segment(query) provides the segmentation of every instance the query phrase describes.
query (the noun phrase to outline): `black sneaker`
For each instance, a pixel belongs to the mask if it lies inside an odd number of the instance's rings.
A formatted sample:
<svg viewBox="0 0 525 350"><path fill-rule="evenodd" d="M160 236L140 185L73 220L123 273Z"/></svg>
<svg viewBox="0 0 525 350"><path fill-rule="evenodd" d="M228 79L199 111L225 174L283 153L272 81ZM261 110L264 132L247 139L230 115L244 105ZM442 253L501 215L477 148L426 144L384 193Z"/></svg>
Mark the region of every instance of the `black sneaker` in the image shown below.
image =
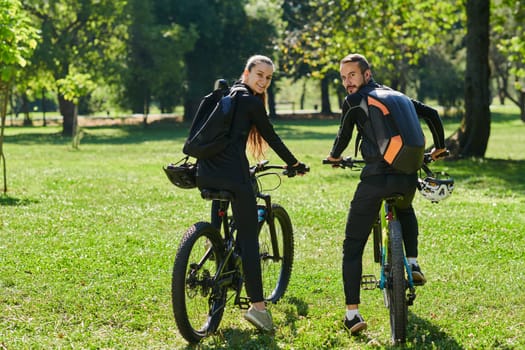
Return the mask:
<svg viewBox="0 0 525 350"><path fill-rule="evenodd" d="M344 322L344 326L350 331L352 335L358 334L361 331L366 329L367 328L367 324L364 320L362 316L358 313L352 320L348 320L345 316Z"/></svg>
<svg viewBox="0 0 525 350"><path fill-rule="evenodd" d="M412 277L414 284L419 285L423 285L426 283L426 279L420 268L420 266L416 264L411 264Z"/></svg>

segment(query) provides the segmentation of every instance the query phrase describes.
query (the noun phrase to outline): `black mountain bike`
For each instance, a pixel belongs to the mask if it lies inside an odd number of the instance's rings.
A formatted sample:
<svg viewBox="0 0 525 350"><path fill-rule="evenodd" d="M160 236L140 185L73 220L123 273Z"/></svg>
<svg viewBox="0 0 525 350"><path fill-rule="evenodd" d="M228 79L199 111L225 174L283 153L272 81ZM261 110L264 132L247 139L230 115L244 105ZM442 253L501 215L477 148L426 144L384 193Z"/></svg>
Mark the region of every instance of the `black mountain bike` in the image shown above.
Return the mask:
<svg viewBox="0 0 525 350"><path fill-rule="evenodd" d="M236 245L237 226L229 212L229 204L234 198L230 192L222 190L201 189L201 198L220 201L218 214L221 219L221 226L219 230L207 222L197 222L186 231L178 248L172 274L172 303L175 320L181 334L189 343L197 343L203 338L213 333L218 329L228 300L233 299L233 303L243 309L249 308L249 300L243 293L243 271L240 253ZM293 228L289 215L283 207L272 202L270 194L265 194L261 188L261 177L274 174L278 179L277 184L272 190L278 188L281 184L281 172L269 171L273 169L283 170L283 166L268 165L265 161L253 166L250 170L258 202L259 232L259 245L265 301L275 303L282 297L286 290L291 276L294 250ZM285 169L282 173L290 177L295 176L295 171ZM234 292L228 297L228 291Z"/></svg>
<svg viewBox="0 0 525 350"><path fill-rule="evenodd" d="M379 280L373 275L363 275L361 281L361 288L365 290L373 290L379 287L383 292L385 306L389 309L391 334L391 339L394 344L406 343L406 339L408 319L408 307L412 305L416 297L416 288L417 284L413 281L411 268L407 261L404 250L402 229L396 213L396 202L404 198L399 194L394 194L384 199L377 220L372 229L374 249L374 261L380 265ZM361 168L365 160L359 160L349 157L335 163L324 159L322 164L329 164L343 168ZM427 166L433 159L426 153L422 169L428 178L436 176Z"/></svg>

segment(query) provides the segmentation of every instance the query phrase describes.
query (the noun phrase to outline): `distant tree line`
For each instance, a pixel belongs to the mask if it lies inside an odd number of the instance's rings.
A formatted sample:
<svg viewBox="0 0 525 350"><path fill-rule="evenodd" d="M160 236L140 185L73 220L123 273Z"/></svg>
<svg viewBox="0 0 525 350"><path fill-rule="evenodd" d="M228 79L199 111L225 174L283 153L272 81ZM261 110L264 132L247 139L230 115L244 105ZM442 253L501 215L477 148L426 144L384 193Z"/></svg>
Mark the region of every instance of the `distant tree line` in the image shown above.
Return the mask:
<svg viewBox="0 0 525 350"><path fill-rule="evenodd" d="M490 128L490 118L466 117L468 107L481 101L467 101L467 73L469 29L485 26L487 49L487 62L482 62L474 69L487 69L487 94L473 97L511 101L520 107L521 117L525 122L525 43L524 39L525 5L523 0L438 1L418 1L358 2L350 0L319 0L314 2L298 0L69 0L20 0L21 9L39 32L38 45L12 85L12 109L19 111L44 96L55 96L63 121L63 135L74 135L77 110L118 108L147 115L153 105L168 114L177 106L184 106L184 119L190 120L201 96L209 91L215 79L224 78L232 81L239 77L245 61L251 54L259 53L271 56L278 66L269 101L270 113L274 115L276 96L279 92L279 78L284 77L297 81L306 77L319 82L321 113L333 113L329 97L337 93L340 101L344 96L338 78L338 61L349 52L361 52L371 61L376 78L383 83L423 99L433 99L443 107L446 114L459 113L467 124L480 122ZM483 156L484 150L481 144L475 151L465 151L463 155ZM475 15L486 11L486 20Z"/></svg>

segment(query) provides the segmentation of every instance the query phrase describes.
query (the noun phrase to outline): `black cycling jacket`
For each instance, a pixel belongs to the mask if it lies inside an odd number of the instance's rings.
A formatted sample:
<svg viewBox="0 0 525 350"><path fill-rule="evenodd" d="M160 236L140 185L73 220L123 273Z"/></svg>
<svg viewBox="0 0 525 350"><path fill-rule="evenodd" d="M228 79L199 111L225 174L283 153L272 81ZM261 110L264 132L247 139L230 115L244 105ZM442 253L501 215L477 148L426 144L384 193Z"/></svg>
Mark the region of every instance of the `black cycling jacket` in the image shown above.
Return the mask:
<svg viewBox="0 0 525 350"><path fill-rule="evenodd" d="M361 173L361 177L372 175L398 172L382 159L376 143L373 138L368 136L366 131L361 128L365 123L367 116L365 109L367 104L360 92L347 95L342 108L341 121L338 133L334 141L330 155L335 158L340 157L348 145L352 137L354 126L356 126L362 138L360 147L362 156L368 162ZM417 114L420 119L424 119L432 134L434 145L437 148L445 148L444 131L442 122L436 110L414 99L410 99L414 106ZM371 79L366 86L376 88L382 86ZM370 158L378 160L369 162Z"/></svg>
<svg viewBox="0 0 525 350"><path fill-rule="evenodd" d="M261 98L254 95L253 91L245 84L241 84L249 91L244 92L242 91L237 92L236 110L232 124L231 135L232 140L229 146L221 153L209 159L202 159L198 161L198 165L197 176L202 176L220 178L224 178L225 181L240 183L250 183L249 170L249 163L246 154L246 146L249 132L252 126L255 125L260 134L268 144L287 165L292 166L298 161L282 141L275 131L266 112L265 107Z"/></svg>

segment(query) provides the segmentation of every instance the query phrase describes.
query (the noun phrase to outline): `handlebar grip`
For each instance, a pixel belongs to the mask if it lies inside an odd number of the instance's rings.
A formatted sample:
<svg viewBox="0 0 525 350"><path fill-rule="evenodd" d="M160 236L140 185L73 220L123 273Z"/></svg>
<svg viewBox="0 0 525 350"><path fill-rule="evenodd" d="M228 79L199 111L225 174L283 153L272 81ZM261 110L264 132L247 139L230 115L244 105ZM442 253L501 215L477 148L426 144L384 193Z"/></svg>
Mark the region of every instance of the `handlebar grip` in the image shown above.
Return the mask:
<svg viewBox="0 0 525 350"><path fill-rule="evenodd" d="M305 167L304 171L298 171L292 168L293 169L287 169L283 171L283 175L285 175L291 178L291 177L295 177L298 174L304 174L310 171L310 169L309 167Z"/></svg>
<svg viewBox="0 0 525 350"><path fill-rule="evenodd" d="M323 158L322 164L327 164L335 166L341 166L347 162L349 160L344 158L339 160L333 161L329 160L325 158L324 160Z"/></svg>

